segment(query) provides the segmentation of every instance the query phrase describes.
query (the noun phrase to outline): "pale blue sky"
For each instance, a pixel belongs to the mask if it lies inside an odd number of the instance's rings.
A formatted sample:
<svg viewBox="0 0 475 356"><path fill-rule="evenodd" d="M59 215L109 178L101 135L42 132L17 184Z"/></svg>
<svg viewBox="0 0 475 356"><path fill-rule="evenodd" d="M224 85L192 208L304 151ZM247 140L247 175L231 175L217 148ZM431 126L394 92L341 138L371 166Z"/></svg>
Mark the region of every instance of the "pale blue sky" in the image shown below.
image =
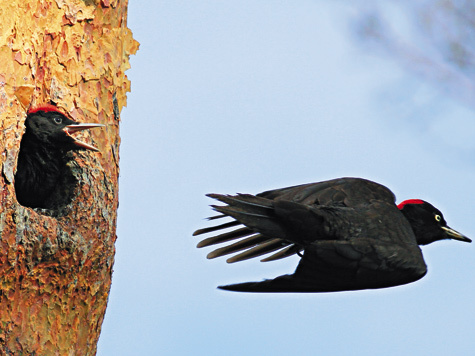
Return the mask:
<svg viewBox="0 0 475 356"><path fill-rule="evenodd" d="M435 89L400 69L396 62L361 47L348 24L355 11L339 2L304 1L169 1L129 1L129 26L141 45L127 74L133 83L127 107L122 113L121 174L117 250L111 293L98 350L98 356L145 355L283 355L469 355L475 348L475 286L475 263L473 245L447 240L422 248L429 271L422 280L409 285L382 290L319 294L240 294L216 290L217 285L264 279L294 271L299 258L267 263L252 261L229 265L222 259L206 260L207 249L195 249L198 239L191 236L193 230L207 225L204 219L212 213L205 193L254 193L275 188L345 176L360 176L380 182L392 189L399 199L420 198L430 201L444 212L445 218L452 227L474 238L475 125L472 111L438 94Z"/></svg>

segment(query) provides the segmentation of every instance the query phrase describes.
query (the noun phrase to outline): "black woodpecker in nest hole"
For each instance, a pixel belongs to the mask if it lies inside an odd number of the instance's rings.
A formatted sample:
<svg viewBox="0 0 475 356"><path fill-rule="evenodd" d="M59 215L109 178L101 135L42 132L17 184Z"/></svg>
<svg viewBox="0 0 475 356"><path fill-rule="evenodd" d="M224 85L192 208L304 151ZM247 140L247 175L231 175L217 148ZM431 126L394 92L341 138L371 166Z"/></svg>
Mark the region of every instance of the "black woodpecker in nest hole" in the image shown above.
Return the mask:
<svg viewBox="0 0 475 356"><path fill-rule="evenodd" d="M25 132L21 140L14 185L17 199L21 205L32 208L42 208L51 209L69 203L76 183L75 179L68 164L72 159L71 151L84 150L99 151L96 147L76 139L71 135L76 132L105 125L94 123L77 123L63 113L59 111L57 107L52 105L43 105L29 110L25 122Z"/></svg>

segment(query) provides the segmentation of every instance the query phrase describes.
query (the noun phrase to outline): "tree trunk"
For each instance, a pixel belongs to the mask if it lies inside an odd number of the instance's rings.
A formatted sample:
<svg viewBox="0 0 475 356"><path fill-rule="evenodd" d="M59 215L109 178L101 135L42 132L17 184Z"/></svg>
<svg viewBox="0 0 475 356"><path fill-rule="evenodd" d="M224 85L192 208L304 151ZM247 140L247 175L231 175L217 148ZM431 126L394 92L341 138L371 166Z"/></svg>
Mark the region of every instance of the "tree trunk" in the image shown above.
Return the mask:
<svg viewBox="0 0 475 356"><path fill-rule="evenodd" d="M0 151L1 155L0 196L0 355L94 355L108 299L114 258L116 233L116 213L118 204L119 142L119 114L126 101L126 92L130 90L130 83L123 72L129 68L128 56L135 53L139 46L126 26L127 0L8 0L0 4ZM46 103L55 103L79 122L99 122L107 126L87 132L82 139L97 146L101 152L86 151L75 154L71 170L77 181L73 201L57 210L32 209L21 206L16 199L13 185L17 159L27 108Z"/></svg>

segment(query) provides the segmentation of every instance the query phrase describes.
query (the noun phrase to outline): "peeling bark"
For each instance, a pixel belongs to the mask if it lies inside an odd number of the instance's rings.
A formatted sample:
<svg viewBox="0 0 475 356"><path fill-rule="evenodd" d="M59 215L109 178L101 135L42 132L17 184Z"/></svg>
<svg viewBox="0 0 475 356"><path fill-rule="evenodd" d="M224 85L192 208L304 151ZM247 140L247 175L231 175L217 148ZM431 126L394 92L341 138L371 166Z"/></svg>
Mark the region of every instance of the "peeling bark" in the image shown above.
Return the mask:
<svg viewBox="0 0 475 356"><path fill-rule="evenodd" d="M128 57L136 52L138 46L126 24L127 0L4 0L0 6L0 162L0 355L94 355L107 303L114 259L116 232L116 215L118 204L119 114L126 101L126 92L130 90L130 83L123 72L129 68ZM28 107L51 102L55 103L79 122L100 122L107 127L86 133L82 140L90 142L101 150L97 152L76 152L71 170L78 182L72 202L58 210L34 209L22 207L16 200L13 182L21 136Z"/></svg>

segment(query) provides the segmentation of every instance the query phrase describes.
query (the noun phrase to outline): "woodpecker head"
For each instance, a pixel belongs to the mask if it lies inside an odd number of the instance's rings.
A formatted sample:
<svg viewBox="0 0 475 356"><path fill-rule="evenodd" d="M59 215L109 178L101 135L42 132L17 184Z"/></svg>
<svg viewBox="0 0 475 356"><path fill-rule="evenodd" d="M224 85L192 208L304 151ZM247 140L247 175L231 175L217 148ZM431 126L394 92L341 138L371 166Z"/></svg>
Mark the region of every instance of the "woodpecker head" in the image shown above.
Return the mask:
<svg viewBox="0 0 475 356"><path fill-rule="evenodd" d="M419 199L412 199L401 202L398 207L411 224L418 243L420 245L425 245L443 239L453 239L468 242L472 240L448 226L441 212L429 203Z"/></svg>
<svg viewBox="0 0 475 356"><path fill-rule="evenodd" d="M105 126L101 124L91 123L78 123L72 120L64 114L60 112L56 106L50 105L46 105L28 110L27 117L25 123L26 128L25 135L36 141L40 144L51 148L65 151L86 149L98 151L97 148L84 142L78 140L70 135L76 132L91 128Z"/></svg>

